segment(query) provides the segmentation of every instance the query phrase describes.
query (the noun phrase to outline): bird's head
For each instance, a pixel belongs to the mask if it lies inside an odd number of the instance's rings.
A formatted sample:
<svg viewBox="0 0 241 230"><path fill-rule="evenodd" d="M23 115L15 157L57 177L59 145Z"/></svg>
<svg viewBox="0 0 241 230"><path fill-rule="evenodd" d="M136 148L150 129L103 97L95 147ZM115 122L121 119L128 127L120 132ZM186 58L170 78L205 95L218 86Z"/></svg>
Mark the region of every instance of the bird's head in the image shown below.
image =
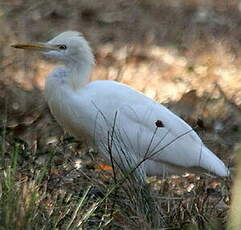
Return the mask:
<svg viewBox="0 0 241 230"><path fill-rule="evenodd" d="M34 50L39 51L45 55L49 56L68 65L73 63L73 64L81 62L84 64L94 64L94 57L90 47L88 43L82 35L82 34L76 31L67 31L60 34L49 41L44 43L20 43L12 45L12 47L17 48L29 50Z"/></svg>

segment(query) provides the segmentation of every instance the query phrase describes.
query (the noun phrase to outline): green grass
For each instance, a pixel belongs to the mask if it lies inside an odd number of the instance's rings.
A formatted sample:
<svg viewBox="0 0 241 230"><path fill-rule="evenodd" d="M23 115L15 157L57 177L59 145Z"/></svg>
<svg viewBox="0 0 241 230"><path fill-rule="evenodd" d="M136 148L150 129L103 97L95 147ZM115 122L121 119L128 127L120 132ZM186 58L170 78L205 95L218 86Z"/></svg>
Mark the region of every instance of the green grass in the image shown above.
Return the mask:
<svg viewBox="0 0 241 230"><path fill-rule="evenodd" d="M122 204L118 203L118 199L116 191L123 183L115 184L110 184L106 186L102 183L93 184L93 181L87 181L85 187L80 187L78 193L71 191L63 186L55 189L54 186L55 181L50 179L51 171L58 169L53 160L58 152L50 151L48 157L42 165L38 165L31 156L27 144L23 141L17 140L11 140L7 148L2 146L0 173L0 186L1 190L0 203L0 229L8 230L17 229L101 229L112 225L112 228L119 228L118 224L112 224L113 216L120 211L120 207L127 208ZM92 188L103 191L103 196L99 197L92 193ZM131 211L134 215L138 208L130 206ZM30 155L25 161L24 157L28 154ZM131 185L128 193L131 197ZM131 199L133 204L134 195ZM2 145L6 144L4 139ZM125 198L123 203L127 202ZM133 223L138 222L136 219ZM117 203L117 205L112 204Z"/></svg>
<svg viewBox="0 0 241 230"><path fill-rule="evenodd" d="M212 179L204 177L198 178L194 177L188 178L169 178L161 180L153 178L148 180L148 184L142 184L134 174L124 174L120 172L114 176L108 172L97 172L92 169L84 169L79 170L68 166L72 164L67 155L63 154L71 143L61 142L58 147L51 147L46 151L47 156L41 164L37 163L36 156L24 141L11 137L11 131L3 131L1 141L0 178L0 230L5 230L60 229L74 230L81 229L140 229L144 230L153 229L180 229L195 230L199 229L212 230L220 229L226 224L227 216L227 208L219 207L220 202L222 203L229 194L230 181L221 181L214 191L215 195L206 189ZM189 184L194 184L193 190L189 192L179 192ZM72 172L75 176L70 181L66 180ZM56 163L56 159L62 159L61 164Z"/></svg>
<svg viewBox="0 0 241 230"><path fill-rule="evenodd" d="M17 229L77 229L84 224L89 217L95 203L88 203L89 198L87 196L90 191L91 187L87 187L79 197L65 191L51 191L48 187L48 176L51 168L54 153L50 154L48 159L41 167L37 167L24 162L21 155L23 152L23 146L18 143L14 143L11 151L3 154L1 154L1 163L0 186L1 190L0 197L0 229L8 230Z"/></svg>

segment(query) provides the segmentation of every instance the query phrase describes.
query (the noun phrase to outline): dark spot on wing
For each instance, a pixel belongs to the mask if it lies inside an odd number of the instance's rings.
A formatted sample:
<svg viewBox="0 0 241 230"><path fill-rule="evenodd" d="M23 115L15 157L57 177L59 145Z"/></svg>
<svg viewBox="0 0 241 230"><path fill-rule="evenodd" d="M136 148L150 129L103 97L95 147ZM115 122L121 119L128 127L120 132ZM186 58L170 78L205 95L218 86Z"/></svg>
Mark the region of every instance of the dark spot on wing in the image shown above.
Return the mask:
<svg viewBox="0 0 241 230"><path fill-rule="evenodd" d="M164 125L162 121L161 120L157 120L155 123L156 127L160 128L158 127L164 127Z"/></svg>

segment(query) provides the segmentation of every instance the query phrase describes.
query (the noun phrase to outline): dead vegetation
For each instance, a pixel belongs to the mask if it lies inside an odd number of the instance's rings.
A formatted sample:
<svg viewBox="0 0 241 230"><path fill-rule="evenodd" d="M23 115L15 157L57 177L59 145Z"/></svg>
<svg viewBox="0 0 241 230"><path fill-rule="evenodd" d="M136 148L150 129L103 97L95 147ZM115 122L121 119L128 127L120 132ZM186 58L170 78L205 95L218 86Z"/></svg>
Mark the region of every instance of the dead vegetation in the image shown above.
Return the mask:
<svg viewBox="0 0 241 230"><path fill-rule="evenodd" d="M238 0L227 1L223 0L201 1L192 0L182 1L126 0L110 1L78 0L54 1L11 0L7 2L1 0L1 19L0 23L2 30L0 56L1 70L0 83L0 117L1 129L0 144L1 148L0 173L0 229L152 229L150 225L131 198L130 194L137 199L139 194L132 190L127 181L114 192L110 192L116 184L111 172L105 172L98 166L101 161L96 154L83 148L82 144L63 133L50 114L41 92L44 84L44 79L55 63L41 59L39 55L13 50L8 46L16 41L38 41L47 40L58 32L69 30L78 30L84 33L94 49L97 62L92 79L110 79L120 81L143 92L148 96L164 103L199 131L205 143L233 169L234 165L234 152L240 140L241 80L240 40L241 36L240 24L241 18L240 4ZM224 229L230 204L230 193L231 181L203 176L187 175L165 179L150 178L149 183L150 190L158 205L160 222L164 229ZM201 126L197 127L198 118L203 122Z"/></svg>

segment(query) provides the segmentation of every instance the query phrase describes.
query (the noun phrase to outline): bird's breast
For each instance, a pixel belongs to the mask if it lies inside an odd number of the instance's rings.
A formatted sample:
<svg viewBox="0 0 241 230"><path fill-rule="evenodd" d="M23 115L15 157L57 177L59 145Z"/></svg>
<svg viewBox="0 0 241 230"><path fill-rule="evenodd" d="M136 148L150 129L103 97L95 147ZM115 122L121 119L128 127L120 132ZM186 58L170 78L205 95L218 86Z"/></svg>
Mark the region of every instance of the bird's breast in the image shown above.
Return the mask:
<svg viewBox="0 0 241 230"><path fill-rule="evenodd" d="M86 128L85 129L87 119L85 115L84 108L82 104L81 98L76 96L74 92L73 92L66 86L63 84L51 88L50 92L50 86L48 86L47 91L45 89L45 95L51 112L61 127L66 131L72 135L78 138L87 137Z"/></svg>

